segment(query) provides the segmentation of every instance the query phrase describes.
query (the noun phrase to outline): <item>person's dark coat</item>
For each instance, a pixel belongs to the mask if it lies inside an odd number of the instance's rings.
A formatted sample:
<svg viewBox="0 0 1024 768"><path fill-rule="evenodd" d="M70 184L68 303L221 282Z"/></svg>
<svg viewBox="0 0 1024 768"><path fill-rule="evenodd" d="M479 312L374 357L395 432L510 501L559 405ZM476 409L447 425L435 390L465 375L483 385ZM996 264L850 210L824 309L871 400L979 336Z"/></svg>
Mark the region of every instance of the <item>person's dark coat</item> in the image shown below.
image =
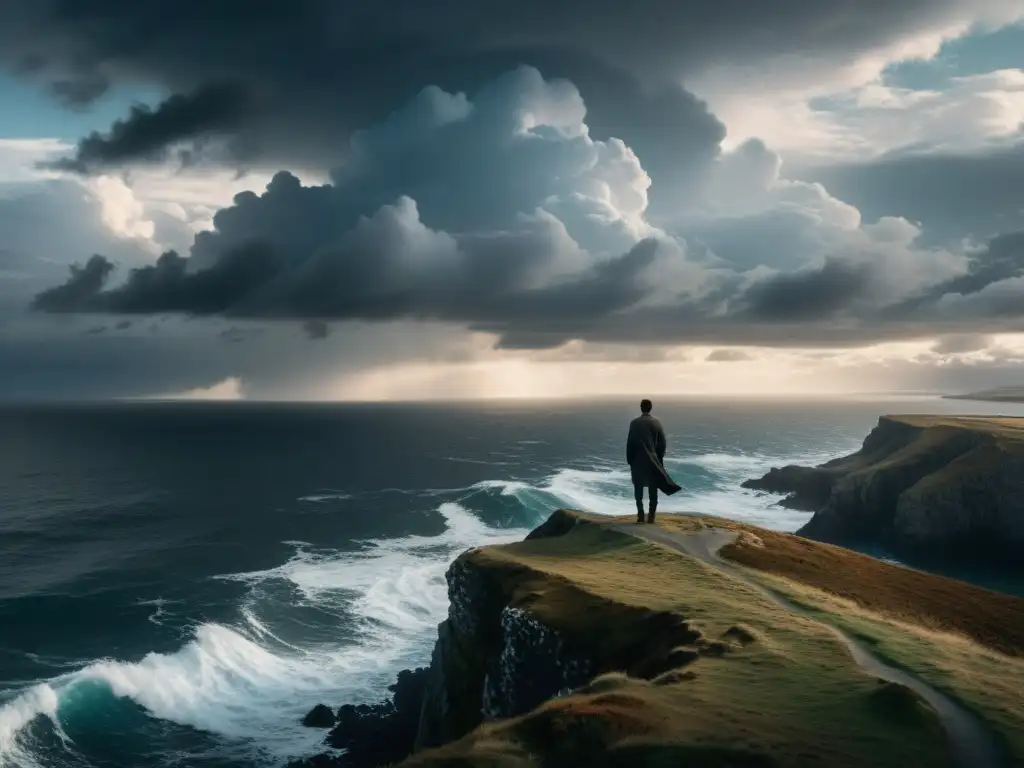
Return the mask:
<svg viewBox="0 0 1024 768"><path fill-rule="evenodd" d="M649 414L644 414L631 421L629 429L626 450L626 458L631 470L631 476L634 486L654 487L670 496L681 489L668 474L664 467L663 461L667 446L665 432L659 420Z"/></svg>

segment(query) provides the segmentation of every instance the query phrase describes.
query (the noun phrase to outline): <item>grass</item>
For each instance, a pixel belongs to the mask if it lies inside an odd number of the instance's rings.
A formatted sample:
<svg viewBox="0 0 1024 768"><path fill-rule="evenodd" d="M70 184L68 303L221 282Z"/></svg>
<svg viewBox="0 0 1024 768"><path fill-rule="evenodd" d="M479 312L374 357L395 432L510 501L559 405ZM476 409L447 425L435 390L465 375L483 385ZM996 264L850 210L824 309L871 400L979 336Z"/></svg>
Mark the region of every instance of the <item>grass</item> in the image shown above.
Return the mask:
<svg viewBox="0 0 1024 768"><path fill-rule="evenodd" d="M1024 762L1024 600L957 581L889 564L840 548L775 532L756 531L756 540L749 534L721 551L723 556L746 567L752 577L867 644L876 655L908 671L972 709L991 725L1019 766Z"/></svg>
<svg viewBox="0 0 1024 768"><path fill-rule="evenodd" d="M900 414L891 415L886 418L919 428L949 427L977 431L1013 439L1019 439L1024 438L1024 418L991 416L954 416L919 414Z"/></svg>
<svg viewBox="0 0 1024 768"><path fill-rule="evenodd" d="M867 610L855 603L777 576L762 574L762 583L860 640L879 657L912 673L975 712L992 727L1018 766L1024 766L1024 658L1005 655L980 645L964 636L926 628Z"/></svg>
<svg viewBox="0 0 1024 768"><path fill-rule="evenodd" d="M605 673L575 695L550 701L522 717L482 725L458 742L416 755L405 763L410 766L725 766L819 765L826 766L949 766L945 736L933 713L905 688L880 683L859 670L845 649L822 624L779 607L748 585L694 559L598 525L581 524L557 536L471 551L463 556L501 582L516 605L524 606L559 633L569 646L591 653Z"/></svg>
<svg viewBox="0 0 1024 768"><path fill-rule="evenodd" d="M961 635L1006 655L1024 657L1024 600L956 580L887 563L857 552L791 535L749 528L762 547L743 539L722 549L722 556L753 569L770 572L848 600L864 609L924 628Z"/></svg>

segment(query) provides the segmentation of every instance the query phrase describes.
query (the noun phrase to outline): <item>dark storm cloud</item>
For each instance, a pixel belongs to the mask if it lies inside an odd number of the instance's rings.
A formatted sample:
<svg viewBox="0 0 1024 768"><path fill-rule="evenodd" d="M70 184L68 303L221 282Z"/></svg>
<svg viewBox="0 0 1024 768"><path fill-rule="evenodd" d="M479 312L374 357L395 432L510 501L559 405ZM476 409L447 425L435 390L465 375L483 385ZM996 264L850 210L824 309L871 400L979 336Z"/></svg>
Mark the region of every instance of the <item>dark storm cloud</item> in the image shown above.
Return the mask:
<svg viewBox="0 0 1024 768"><path fill-rule="evenodd" d="M57 79L50 83L50 90L62 103L73 109L83 109L88 107L96 100L106 93L111 83L106 77L99 73L94 74L78 76L73 79L63 80Z"/></svg>
<svg viewBox="0 0 1024 768"><path fill-rule="evenodd" d="M508 249L520 256L533 253L555 259L554 242L544 243L544 235L459 242L419 225L411 200L383 210L332 251L319 251L305 262L293 263L264 244L233 251L207 270L188 271L187 259L168 251L153 265L132 270L123 286L102 290L114 266L101 256L94 256L83 266L73 266L67 283L38 294L33 307L49 313L151 314L164 313L307 319L306 328L312 338L324 338L327 328L322 318L345 320L384 320L408 318L465 323L482 330L509 331L501 346L518 348L549 347L566 341L572 333L584 333L590 321L634 304L645 295L636 276L656 258L658 242L646 239L620 257L597 265L571 282L531 289L524 280L532 262L521 257L499 270L485 268ZM553 335L543 331L546 323L556 324L560 330ZM429 259L419 267L407 266L415 258ZM482 265L485 269L461 268L464 263Z"/></svg>
<svg viewBox="0 0 1024 768"><path fill-rule="evenodd" d="M932 347L933 352L940 355L955 355L989 349L993 342L992 336L984 334L956 334L941 338Z"/></svg>
<svg viewBox="0 0 1024 768"><path fill-rule="evenodd" d="M101 292L115 265L100 255L93 255L84 266L73 265L67 282L39 294L32 303L35 309L52 313L81 312L108 312L114 314L140 314L181 313L201 315L219 313L243 300L278 273L280 267L276 256L267 248L255 244L250 248L234 250L211 268L194 274L186 274L187 260L172 250L162 254L154 265L131 269L126 285L108 292Z"/></svg>
<svg viewBox="0 0 1024 768"><path fill-rule="evenodd" d="M238 343L245 342L257 337L261 336L265 333L265 329L261 328L241 327L232 326L216 334L221 340L233 343Z"/></svg>
<svg viewBox="0 0 1024 768"><path fill-rule="evenodd" d="M734 279L724 281L732 312L714 313L708 300L682 299L672 305L639 306L652 290L644 271L673 254L672 244L649 238L621 256L604 261L567 280L531 288L517 270L476 273L462 265L469 261L488 262L500 248L514 248L534 255L541 240L517 241L462 241L417 226L407 206L382 211L359 237L346 239L337 248L298 264L276 256L270 249L233 252L212 268L191 272L184 258L168 253L155 266L135 270L123 285L101 291L95 277L111 273L101 256L75 271L67 284L38 295L35 306L50 312L92 312L105 314L176 313L254 318L291 318L321 323L324 319L373 321L407 319L455 323L498 335L500 349L549 349L572 339L620 343L728 343L776 346L854 346L868 342L923 337L973 328L980 333L1017 328L1024 319L1024 302L1010 313L1007 299L968 317L943 315L940 294L910 313L880 321L869 307L856 311L870 296L871 273L866 266L831 260L819 268L763 277L744 287ZM403 238L405 250L392 249ZM429 260L411 268L421 257Z"/></svg>
<svg viewBox="0 0 1024 768"><path fill-rule="evenodd" d="M572 81L544 77L535 69L523 66L496 78L469 95L427 86L381 121L353 134L348 160L334 171L331 183L306 187L293 174L278 172L262 194L246 191L214 216L212 229L197 236L188 256L170 250L149 266L114 272L114 259L97 255L72 271L66 283L37 294L35 308L51 314L160 315L327 321L433 321L495 334L502 349L545 349L576 339L594 342L660 344L695 342L797 346L848 345L949 332L989 332L993 325L1011 326L1024 314L1010 289L969 306L949 305L968 279L975 294L1005 283L1017 270L1011 236L993 241L964 276L964 259L945 252L914 250L915 227L893 218L862 227L857 211L813 184L777 181L778 158L763 145L752 144L712 162L711 174L724 173L723 199L743 196L734 220L755 258L692 258L684 237L655 230L647 222L649 178L629 147L618 140L595 141L586 123L587 106ZM776 210L793 214L771 239L758 219ZM796 258L766 253L797 249Z"/></svg>
<svg viewBox="0 0 1024 768"><path fill-rule="evenodd" d="M968 289L977 292L1019 273L1021 236L1003 236L975 255L969 272L947 280L919 276L932 257L892 246L908 238L908 227L891 220L872 232L832 227L836 251L814 265L773 271L763 266L690 261L683 241L644 228L646 178L634 155L620 141L593 142L582 123L585 106L571 82L545 79L534 69L522 68L501 76L469 98L429 87L381 123L355 135L351 161L336 172L332 185L304 186L291 173L277 173L263 194L243 193L214 217L214 229L198 235L188 257L172 251L114 283L114 261L99 255L73 268L66 283L37 294L34 307L47 313L170 314L299 320L438 321L496 334L501 348L545 349L573 339L646 344L692 342L787 345L848 345L889 338L921 337L945 330L988 332L986 324L1013 318L1012 294L999 293L990 303L948 313L948 296ZM781 187L782 204L811 206L792 225L798 231L840 204L820 189L788 183ZM899 312L880 296L933 285ZM768 191L771 181L756 163L749 183ZM533 115L539 123L523 131L523 115ZM731 181L742 188L745 176Z"/></svg>
<svg viewBox="0 0 1024 768"><path fill-rule="evenodd" d="M1000 235L990 240L986 247L977 253L967 274L941 284L933 290L932 296L940 296L946 294L968 295L981 291L988 286L1024 274L1024 233L1017 232Z"/></svg>
<svg viewBox="0 0 1024 768"><path fill-rule="evenodd" d="M830 258L819 268L778 275L758 282L751 286L743 297L747 305L743 313L752 320L802 322L826 319L848 308L861 297L870 284L870 271L868 267Z"/></svg>
<svg viewBox="0 0 1024 768"><path fill-rule="evenodd" d="M63 399L84 400L117 396L138 396L190 388L212 374L216 383L218 374L229 375L230 368L191 342L154 343L154 338L125 338L106 334L87 336L79 334L66 334L60 341L43 341L33 336L11 339L0 337L0 360L4 373L0 386L0 400L44 400Z"/></svg>
<svg viewBox="0 0 1024 768"><path fill-rule="evenodd" d="M751 356L747 353L741 350L727 349L717 349L710 352L705 359L710 362L743 362L752 360Z"/></svg>
<svg viewBox="0 0 1024 768"><path fill-rule="evenodd" d="M79 142L72 156L41 164L54 169L86 173L131 161L158 161L166 159L170 145L184 137L194 140L224 132L239 125L252 111L253 99L245 87L229 84L202 85L190 94L173 94L154 109L144 105L133 106L127 118L116 121L105 135L94 132Z"/></svg>
<svg viewBox="0 0 1024 768"><path fill-rule="evenodd" d="M321 320L312 319L303 322L303 330L309 339L314 340L321 340L327 338L330 333L330 328L328 324Z"/></svg>
<svg viewBox="0 0 1024 768"><path fill-rule="evenodd" d="M823 182L833 194L857 206L868 219L885 215L898 215L922 223L926 233L933 238L954 239L966 235L989 236L1002 232L1024 229L1024 138L1014 145L961 154L939 152L889 155L870 162L804 170L803 177Z"/></svg>
<svg viewBox="0 0 1024 768"><path fill-rule="evenodd" d="M367 326L354 323L316 343L296 343L294 328L261 324L258 328L242 321L230 327L216 320L202 322L165 319L160 333L150 334L142 323L133 331L85 336L81 331L100 322L98 318L28 316L20 326L0 326L0 400L88 399L150 396L210 387L235 376L243 381L246 396L255 399L324 397L332 380L377 366L414 362L434 362L451 357L465 338L461 330L411 323Z"/></svg>
<svg viewBox="0 0 1024 768"><path fill-rule="evenodd" d="M33 306L38 309L50 312L63 312L68 307L86 307L102 289L107 279L114 269L114 265L103 256L93 255L84 266L70 265L70 275L65 283L45 291L34 300Z"/></svg>
<svg viewBox="0 0 1024 768"><path fill-rule="evenodd" d="M704 0L669 4L659 0L526 0L512 4L456 0L428 3L405 0L366 3L359 0L294 0L284 4L194 0L8 0L0 6L0 48L13 65L79 101L101 94L105 83L126 79L155 83L177 94L191 94L216 82L237 82L267 93L266 113L241 127L238 145L273 162L325 160L347 132L381 118L429 82L450 90L471 89L518 63L534 64L548 75L575 78L595 113L591 123L596 136L617 135L636 147L647 164L654 167L708 146L697 137L722 131L696 102L675 85L681 75L712 64L754 62L780 52L831 61L895 39L926 24L939 24L960 16L967 0L839 0L829 3L801 0L767 3L756 0ZM100 161L153 157L157 137L167 144L193 140L210 129L203 119L166 121L150 140L134 143L116 133L89 145Z"/></svg>
<svg viewBox="0 0 1024 768"><path fill-rule="evenodd" d="M1002 234L993 238L981 249L974 254L967 273L942 282L889 308L886 314L892 317L908 316L933 311L936 305L945 298L960 298L974 296L1000 284L1024 276L1024 232ZM1005 297L1011 300L1010 306L997 312L992 306L992 314L1006 314L1007 310L1013 311L1013 297ZM1018 310L1024 315L1024 305Z"/></svg>

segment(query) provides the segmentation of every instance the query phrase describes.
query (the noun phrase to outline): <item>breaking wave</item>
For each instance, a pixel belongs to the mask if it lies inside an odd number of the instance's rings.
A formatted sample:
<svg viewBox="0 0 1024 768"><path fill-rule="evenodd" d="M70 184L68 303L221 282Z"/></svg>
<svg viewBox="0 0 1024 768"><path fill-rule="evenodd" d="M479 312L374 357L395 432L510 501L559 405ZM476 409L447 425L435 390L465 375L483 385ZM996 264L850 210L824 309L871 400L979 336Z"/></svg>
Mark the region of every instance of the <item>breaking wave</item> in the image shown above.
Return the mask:
<svg viewBox="0 0 1024 768"><path fill-rule="evenodd" d="M82 717L98 722L96 711L109 711L112 717L157 719L192 729L238 747L253 764L280 765L290 757L315 751L322 733L301 728L297 721L316 702L338 703L376 700L400 668L423 664L428 659L436 631L447 610L446 568L455 556L469 547L519 540L555 507L566 506L603 514L629 514L633 505L628 471L611 465L562 469L543 480L487 480L466 488L418 492L423 497L438 497L434 509L444 522L437 535L414 535L357 542L355 551L320 550L304 542L289 542L294 554L276 568L217 577L244 585L245 597L235 625L207 622L192 626L185 644L171 653L151 653L134 662L103 658L9 694L0 708L0 767L36 768L54 763L43 756L58 748L74 754ZM739 481L779 463L778 457L709 453L670 460L667 466L685 490L662 503L664 511L700 511L785 529L797 528L808 516L773 507L774 500L739 489ZM347 492L330 489L298 499L308 504L349 497ZM157 599L148 620L159 625L169 614L170 601ZM802 456L790 461L818 461L822 456ZM167 757L167 764L181 764L181 754ZM303 625L302 640L293 636L296 625Z"/></svg>

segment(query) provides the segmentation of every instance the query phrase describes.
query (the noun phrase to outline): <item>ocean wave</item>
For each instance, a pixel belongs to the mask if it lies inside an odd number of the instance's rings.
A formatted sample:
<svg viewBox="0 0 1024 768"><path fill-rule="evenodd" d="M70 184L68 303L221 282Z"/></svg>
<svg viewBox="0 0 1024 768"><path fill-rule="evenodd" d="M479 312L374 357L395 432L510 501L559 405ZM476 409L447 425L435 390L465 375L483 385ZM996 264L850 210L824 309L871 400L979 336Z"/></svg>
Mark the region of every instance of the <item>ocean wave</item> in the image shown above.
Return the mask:
<svg viewBox="0 0 1024 768"><path fill-rule="evenodd" d="M133 701L150 716L255 746L253 761L279 765L293 755L313 753L322 734L299 727L299 718L317 701L333 704L377 700L399 668L425 663L448 605L445 572L454 556L471 547L519 540L559 505L607 515L631 514L633 503L628 467L594 463L588 468L563 468L541 480L491 479L460 489L418 491L419 499L432 499L445 527L438 535L415 535L359 541L356 551L321 550L301 541L288 542L294 551L287 561L271 569L218 576L247 585L247 597L237 626L206 622L192 628L189 641L171 653L151 653L135 662L104 659L29 687L0 706L0 766L32 766L32 723L48 720L60 737L85 696L105 695ZM669 466L685 490L661 503L664 511L697 511L793 530L807 517L777 508L771 498L740 490L738 480L778 464L809 459L711 453L676 457ZM300 641L281 631L274 610L283 611L282 598L346 618L330 641ZM169 600L146 601L156 609L149 619L159 624ZM329 497L320 493L302 498L311 503ZM92 709L104 703L90 698Z"/></svg>
<svg viewBox="0 0 1024 768"><path fill-rule="evenodd" d="M132 700L153 717L233 739L248 740L283 757L315 748L315 738L290 724L308 708L310 697L316 697L324 689L323 670L310 657L290 657L273 654L237 630L217 624L204 624L195 629L194 638L177 651L168 654L150 653L138 662L97 661L80 670L31 687L0 708L0 766L37 766L31 750L31 739L24 739L27 728L40 717L48 718L59 734L65 725L69 730L78 712L104 710L103 695Z"/></svg>
<svg viewBox="0 0 1024 768"><path fill-rule="evenodd" d="M359 635L353 644L334 643L304 648L284 640L272 630L273 621L248 607L243 613L245 624L236 628L208 622L195 627L192 639L174 653L150 653L138 662L102 660L24 691L0 707L0 766L33 766L25 731L39 717L47 717L59 728L65 706L75 692L81 693L87 683L108 691L112 696L131 699L154 717L240 741L251 741L276 764L289 757L314 751L322 734L299 727L298 721L314 702L375 701L400 667L422 663L429 655L437 625L447 613L447 587L444 574L454 554L473 546L521 539L526 529L493 529L459 503L445 502L436 511L445 519L445 530L438 536L410 536L371 541L359 552L313 553L297 542L295 555L274 569L221 576L258 587L273 581L290 583L309 603L331 605L341 600L356 619Z"/></svg>
<svg viewBox="0 0 1024 768"><path fill-rule="evenodd" d="M738 473L756 473L767 467L772 463L773 459L762 454L745 454L707 453L696 455L686 455L670 458L665 462L669 467L676 466L693 466L717 472Z"/></svg>
<svg viewBox="0 0 1024 768"><path fill-rule="evenodd" d="M834 454L819 452L784 457L760 454L713 453L676 456L665 462L682 489L680 493L660 500L659 509L665 512L694 512L741 520L780 530L795 530L810 518L810 514L778 507L776 498L742 489L739 483L744 479L762 474L773 466L790 463L817 464ZM560 506L583 510L595 514L613 516L631 514L635 509L629 469L625 466L598 465L595 461L590 469L564 468L536 483L514 480L485 480L465 489L469 494L498 492L501 497L514 497L526 511L537 513Z"/></svg>
<svg viewBox="0 0 1024 768"><path fill-rule="evenodd" d="M59 700L58 694L51 685L44 683L33 686L0 709L0 765L17 765L32 766L36 765L33 757L19 742L19 733L38 717L49 718L58 728L57 715Z"/></svg>

